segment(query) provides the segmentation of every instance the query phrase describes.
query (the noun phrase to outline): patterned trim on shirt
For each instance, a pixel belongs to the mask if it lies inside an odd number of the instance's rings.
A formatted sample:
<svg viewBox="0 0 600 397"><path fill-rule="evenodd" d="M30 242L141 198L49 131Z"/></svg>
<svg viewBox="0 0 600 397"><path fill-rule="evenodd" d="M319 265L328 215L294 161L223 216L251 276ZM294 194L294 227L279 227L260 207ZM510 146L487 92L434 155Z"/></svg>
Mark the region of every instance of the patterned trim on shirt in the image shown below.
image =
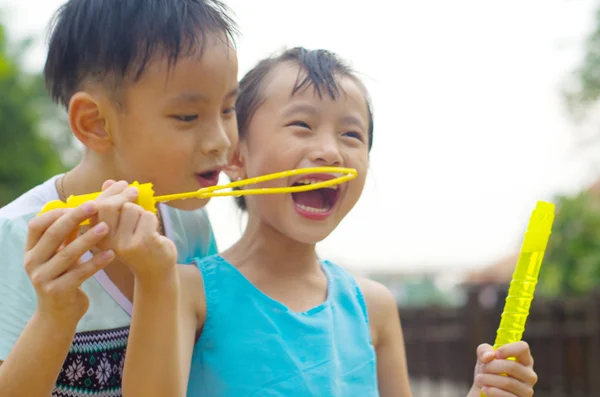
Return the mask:
<svg viewBox="0 0 600 397"><path fill-rule="evenodd" d="M76 334L72 345L58 378L52 397L88 397L92 396L101 397L121 397L121 385L125 354L129 332L129 327L117 328L119 329L84 332Z"/></svg>

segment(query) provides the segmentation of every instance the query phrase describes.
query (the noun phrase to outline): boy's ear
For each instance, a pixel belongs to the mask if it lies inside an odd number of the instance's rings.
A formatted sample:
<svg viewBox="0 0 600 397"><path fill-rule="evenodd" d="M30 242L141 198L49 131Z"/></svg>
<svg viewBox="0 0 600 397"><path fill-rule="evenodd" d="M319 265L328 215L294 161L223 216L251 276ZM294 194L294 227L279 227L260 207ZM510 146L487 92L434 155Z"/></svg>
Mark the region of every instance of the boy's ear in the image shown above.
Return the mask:
<svg viewBox="0 0 600 397"><path fill-rule="evenodd" d="M107 130L107 125L105 117L104 117L100 100L89 93L81 91L74 94L70 100L68 110L69 123L73 133L79 141L94 152L106 152L112 145L110 133Z"/></svg>
<svg viewBox="0 0 600 397"><path fill-rule="evenodd" d="M245 172L244 161L239 149L237 149L233 154L230 161L228 166L224 170L225 174L229 177L231 181L235 181L247 178L246 177Z"/></svg>

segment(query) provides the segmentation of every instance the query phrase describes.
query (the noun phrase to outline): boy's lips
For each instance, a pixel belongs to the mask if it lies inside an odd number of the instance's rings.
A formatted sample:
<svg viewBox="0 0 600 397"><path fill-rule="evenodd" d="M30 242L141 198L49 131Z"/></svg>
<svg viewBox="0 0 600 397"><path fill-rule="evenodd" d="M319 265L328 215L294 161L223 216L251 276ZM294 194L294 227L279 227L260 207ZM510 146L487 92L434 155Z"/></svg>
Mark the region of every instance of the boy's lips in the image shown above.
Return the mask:
<svg viewBox="0 0 600 397"><path fill-rule="evenodd" d="M222 169L218 168L220 169L215 169L199 173L196 173L196 179L202 188L207 187L216 186L218 183L220 174Z"/></svg>

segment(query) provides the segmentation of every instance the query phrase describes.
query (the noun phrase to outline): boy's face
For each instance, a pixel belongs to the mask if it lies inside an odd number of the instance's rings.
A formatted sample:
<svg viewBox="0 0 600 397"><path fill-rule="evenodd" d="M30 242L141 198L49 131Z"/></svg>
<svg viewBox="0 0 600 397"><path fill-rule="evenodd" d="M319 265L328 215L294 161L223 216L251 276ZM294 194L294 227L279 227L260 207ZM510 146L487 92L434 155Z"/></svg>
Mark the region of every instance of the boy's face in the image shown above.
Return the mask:
<svg viewBox="0 0 600 397"><path fill-rule="evenodd" d="M152 182L157 195L192 191L217 184L221 169L226 166L238 139L237 121L234 107L238 88L237 76L238 72L237 55L233 48L217 36L208 36L203 53L180 58L169 70L167 59L160 59L150 63L140 79L122 90L122 109L111 105L106 112L106 131L110 138L112 145L108 155L117 174L127 181ZM201 207L209 200L193 200L173 201L169 204L178 208L189 210Z"/></svg>

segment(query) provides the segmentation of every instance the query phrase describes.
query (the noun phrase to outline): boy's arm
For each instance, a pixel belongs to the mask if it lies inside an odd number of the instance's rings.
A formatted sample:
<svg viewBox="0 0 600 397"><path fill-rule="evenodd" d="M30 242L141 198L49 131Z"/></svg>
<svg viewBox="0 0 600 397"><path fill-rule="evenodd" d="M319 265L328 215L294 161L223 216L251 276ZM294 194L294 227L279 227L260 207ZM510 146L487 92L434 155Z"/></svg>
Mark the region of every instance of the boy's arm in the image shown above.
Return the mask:
<svg viewBox="0 0 600 397"><path fill-rule="evenodd" d="M365 298L371 329L371 334L377 357L377 370L378 386L381 397L412 397L409 381L403 335L399 318L397 303L389 290L381 284L367 279L356 278Z"/></svg>
<svg viewBox="0 0 600 397"><path fill-rule="evenodd" d="M69 239L79 224L93 213L95 206L89 211L79 208L69 212L59 210L47 213L31 221L28 228L26 242L23 242L23 228L2 220L0 235L0 250L3 254L3 261L1 270L2 280L0 295L3 302L0 312L0 353L5 360L0 367L0 396L17 396L46 397L51 394L75 334L77 323L87 309L87 298L80 288L82 282L111 261L113 257L100 255L85 263L78 262L81 255L92 247L105 235L106 231L99 233L91 230L73 240Z"/></svg>
<svg viewBox="0 0 600 397"><path fill-rule="evenodd" d="M3 364L0 367L0 395L8 397L16 396L46 397L50 396L70 347L75 333L77 320L70 324L37 314L36 312L27 325Z"/></svg>

